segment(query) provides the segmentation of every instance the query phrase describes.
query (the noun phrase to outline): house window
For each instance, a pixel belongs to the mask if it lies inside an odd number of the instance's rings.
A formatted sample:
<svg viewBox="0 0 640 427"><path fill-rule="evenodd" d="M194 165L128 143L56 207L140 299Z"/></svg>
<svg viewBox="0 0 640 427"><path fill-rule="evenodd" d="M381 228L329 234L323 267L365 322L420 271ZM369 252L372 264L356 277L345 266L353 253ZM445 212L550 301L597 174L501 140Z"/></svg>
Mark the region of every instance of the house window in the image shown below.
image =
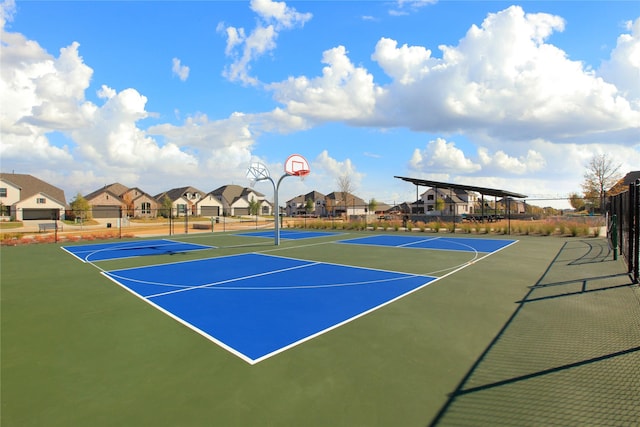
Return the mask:
<svg viewBox="0 0 640 427"><path fill-rule="evenodd" d="M7 197L7 188L0 188L0 197Z"/></svg>
<svg viewBox="0 0 640 427"><path fill-rule="evenodd" d="M141 204L141 213L144 214L151 214L151 204L148 202L144 202L142 203Z"/></svg>
<svg viewBox="0 0 640 427"><path fill-rule="evenodd" d="M37 198L36 201L37 204L46 204L46 199L44 198Z"/></svg>
<svg viewBox="0 0 640 427"><path fill-rule="evenodd" d="M177 210L178 214L185 214L187 211L187 205L185 204L178 204L177 206Z"/></svg>
<svg viewBox="0 0 640 427"><path fill-rule="evenodd" d="M432 194L428 194L427 196L427 200L434 200L434 195Z"/></svg>

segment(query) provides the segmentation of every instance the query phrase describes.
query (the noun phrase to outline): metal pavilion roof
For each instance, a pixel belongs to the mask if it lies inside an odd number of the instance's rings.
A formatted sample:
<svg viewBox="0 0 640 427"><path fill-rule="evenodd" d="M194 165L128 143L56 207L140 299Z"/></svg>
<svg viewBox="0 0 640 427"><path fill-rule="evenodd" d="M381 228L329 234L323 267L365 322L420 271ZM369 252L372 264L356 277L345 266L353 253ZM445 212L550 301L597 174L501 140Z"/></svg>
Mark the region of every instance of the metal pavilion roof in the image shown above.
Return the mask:
<svg viewBox="0 0 640 427"><path fill-rule="evenodd" d="M394 176L394 177L414 184L417 186L422 186L449 189L459 189L463 190L474 191L483 195L487 195L504 198L507 197L522 199L529 196L517 193L499 189L494 189L490 188L467 185L442 182L408 177Z"/></svg>

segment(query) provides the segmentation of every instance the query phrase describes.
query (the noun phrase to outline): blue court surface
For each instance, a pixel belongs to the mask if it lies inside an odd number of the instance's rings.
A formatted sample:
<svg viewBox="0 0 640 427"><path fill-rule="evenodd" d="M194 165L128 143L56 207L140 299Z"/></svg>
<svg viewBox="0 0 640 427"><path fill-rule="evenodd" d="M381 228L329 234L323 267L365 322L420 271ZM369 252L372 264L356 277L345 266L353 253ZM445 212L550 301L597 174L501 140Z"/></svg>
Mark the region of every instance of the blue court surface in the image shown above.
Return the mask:
<svg viewBox="0 0 640 427"><path fill-rule="evenodd" d="M249 363L253 364L385 305L434 281L434 277L316 262L254 253L119 270L101 273L131 292Z"/></svg>
<svg viewBox="0 0 640 427"><path fill-rule="evenodd" d="M342 234L343 233L337 232L304 231L284 230L280 230L280 238L284 240L295 240L311 238L325 237ZM238 236L242 236L261 237L275 239L275 230L263 230L265 231L245 232L235 235Z"/></svg>
<svg viewBox="0 0 640 427"><path fill-rule="evenodd" d="M377 235L366 237L344 240L337 242L344 244L370 245L377 246L427 249L492 253L504 248L518 241L515 240L448 237L428 236L422 237L412 236L390 235Z"/></svg>
<svg viewBox="0 0 640 427"><path fill-rule="evenodd" d="M161 255L181 253L198 250L211 249L212 247L208 246L162 239L158 240L150 240L94 244L62 247L61 248L84 262L91 262L134 257L152 255Z"/></svg>

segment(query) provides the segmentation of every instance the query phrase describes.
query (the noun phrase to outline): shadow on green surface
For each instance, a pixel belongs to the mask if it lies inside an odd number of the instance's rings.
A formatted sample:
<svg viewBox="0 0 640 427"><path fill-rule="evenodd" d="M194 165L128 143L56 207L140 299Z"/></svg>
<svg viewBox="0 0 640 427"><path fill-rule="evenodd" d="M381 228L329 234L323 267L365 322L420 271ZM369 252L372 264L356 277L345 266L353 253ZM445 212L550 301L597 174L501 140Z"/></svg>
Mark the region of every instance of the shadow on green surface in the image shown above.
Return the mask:
<svg viewBox="0 0 640 427"><path fill-rule="evenodd" d="M510 318L474 364L433 420L430 426L527 425L635 425L640 419L640 407L636 399L640 392L640 290L634 285L623 264L613 261L606 241L598 239L566 241L537 284L531 287Z"/></svg>

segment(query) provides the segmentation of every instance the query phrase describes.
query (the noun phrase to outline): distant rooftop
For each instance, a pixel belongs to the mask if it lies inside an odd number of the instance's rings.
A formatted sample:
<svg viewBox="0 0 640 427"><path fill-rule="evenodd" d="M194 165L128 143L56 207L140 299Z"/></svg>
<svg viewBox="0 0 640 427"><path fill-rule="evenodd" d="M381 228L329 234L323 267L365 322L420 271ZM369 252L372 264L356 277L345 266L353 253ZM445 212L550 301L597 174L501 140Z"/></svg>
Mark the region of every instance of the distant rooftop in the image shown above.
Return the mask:
<svg viewBox="0 0 640 427"><path fill-rule="evenodd" d="M443 189L458 189L477 192L483 195L487 195L505 198L505 197L518 198L526 198L529 196L521 194L500 189L494 189L490 188L467 185L435 181L409 177L393 176L396 178L412 183L417 186L422 186Z"/></svg>

